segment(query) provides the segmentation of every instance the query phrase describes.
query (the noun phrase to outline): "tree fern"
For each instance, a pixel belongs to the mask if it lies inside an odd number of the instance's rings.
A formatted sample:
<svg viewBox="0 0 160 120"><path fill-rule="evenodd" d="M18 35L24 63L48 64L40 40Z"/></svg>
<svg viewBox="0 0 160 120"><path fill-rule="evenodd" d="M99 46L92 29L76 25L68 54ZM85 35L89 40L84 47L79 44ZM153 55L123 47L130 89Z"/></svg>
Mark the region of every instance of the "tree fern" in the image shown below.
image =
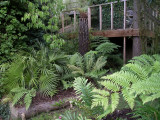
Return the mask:
<svg viewBox="0 0 160 120"><path fill-rule="evenodd" d="M107 71L104 69L102 68L105 66L106 62L106 58L102 56L97 59L96 58L95 53L92 51L91 51L87 53L83 56L79 55L81 54L76 53L75 55L71 56L70 61L68 65L69 69L73 72L71 73L77 77L81 76L86 77L90 77L94 79L100 78L100 77L104 75Z"/></svg>

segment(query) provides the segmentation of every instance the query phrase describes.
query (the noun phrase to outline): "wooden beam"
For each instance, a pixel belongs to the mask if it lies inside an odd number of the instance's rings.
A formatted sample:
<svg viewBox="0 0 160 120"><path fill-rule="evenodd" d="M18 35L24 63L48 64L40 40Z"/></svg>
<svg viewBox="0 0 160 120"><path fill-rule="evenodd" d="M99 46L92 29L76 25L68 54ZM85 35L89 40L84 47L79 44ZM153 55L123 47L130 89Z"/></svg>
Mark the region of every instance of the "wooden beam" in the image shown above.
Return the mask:
<svg viewBox="0 0 160 120"><path fill-rule="evenodd" d="M76 31L76 11L74 11L74 31Z"/></svg>
<svg viewBox="0 0 160 120"><path fill-rule="evenodd" d="M100 4L99 9L99 20L100 30L102 30L102 6Z"/></svg>
<svg viewBox="0 0 160 120"><path fill-rule="evenodd" d="M95 31L91 33L95 36L112 37L127 37L136 36L140 36L140 34L139 29L124 29L126 30L122 29L117 29L119 30L111 30L99 31Z"/></svg>
<svg viewBox="0 0 160 120"><path fill-rule="evenodd" d="M105 6L113 3L114 4L119 2L128 1L130 0L118 0L120 1L109 2L101 4L100 4L89 6L90 8L97 7L101 5L101 6Z"/></svg>
<svg viewBox="0 0 160 120"><path fill-rule="evenodd" d="M113 30L113 16L114 18L113 11L113 3L111 3L111 30Z"/></svg>
<svg viewBox="0 0 160 120"><path fill-rule="evenodd" d="M64 33L64 13L61 13L62 26L62 33Z"/></svg>
<svg viewBox="0 0 160 120"><path fill-rule="evenodd" d="M88 28L91 29L91 9L92 8L88 7Z"/></svg>

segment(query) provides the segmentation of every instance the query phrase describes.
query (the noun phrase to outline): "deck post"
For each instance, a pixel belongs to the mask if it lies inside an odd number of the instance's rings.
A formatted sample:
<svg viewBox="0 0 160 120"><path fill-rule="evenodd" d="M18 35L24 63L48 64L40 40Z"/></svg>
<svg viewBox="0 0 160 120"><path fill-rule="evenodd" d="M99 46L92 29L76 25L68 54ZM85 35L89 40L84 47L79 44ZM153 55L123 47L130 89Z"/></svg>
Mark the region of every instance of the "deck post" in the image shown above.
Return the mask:
<svg viewBox="0 0 160 120"><path fill-rule="evenodd" d="M113 30L113 3L111 3L111 30Z"/></svg>
<svg viewBox="0 0 160 120"><path fill-rule="evenodd" d="M100 21L99 22L100 26L100 30L102 30L102 6L100 4L99 9L99 17Z"/></svg>
<svg viewBox="0 0 160 120"><path fill-rule="evenodd" d="M76 11L74 11L74 33L76 30Z"/></svg>
<svg viewBox="0 0 160 120"><path fill-rule="evenodd" d="M125 65L126 62L126 37L124 37L123 44L123 61ZM126 27L126 9L127 7L126 0L124 0L124 27L123 27L125 31Z"/></svg>
<svg viewBox="0 0 160 120"><path fill-rule="evenodd" d="M62 33L64 33L64 13L61 13L62 26Z"/></svg>
<svg viewBox="0 0 160 120"><path fill-rule="evenodd" d="M89 6L88 11L88 28L91 29L91 8Z"/></svg>

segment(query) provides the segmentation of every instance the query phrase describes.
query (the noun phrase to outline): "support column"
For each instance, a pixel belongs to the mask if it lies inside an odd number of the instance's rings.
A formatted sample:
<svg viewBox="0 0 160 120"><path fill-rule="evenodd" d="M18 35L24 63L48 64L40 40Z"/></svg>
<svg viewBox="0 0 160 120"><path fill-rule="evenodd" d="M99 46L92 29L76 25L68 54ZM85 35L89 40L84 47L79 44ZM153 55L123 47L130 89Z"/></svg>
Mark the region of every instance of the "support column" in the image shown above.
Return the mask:
<svg viewBox="0 0 160 120"><path fill-rule="evenodd" d="M126 37L124 37L123 42L123 61L125 65L126 62ZM124 1L124 31L126 28L126 10L127 6L126 1Z"/></svg>
<svg viewBox="0 0 160 120"><path fill-rule="evenodd" d="M114 15L113 10L113 3L111 3L111 30L113 30L113 18L114 16L113 13Z"/></svg>
<svg viewBox="0 0 160 120"><path fill-rule="evenodd" d="M88 27L90 31L91 28L91 8L89 6L88 11Z"/></svg>
<svg viewBox="0 0 160 120"><path fill-rule="evenodd" d="M100 4L99 9L99 20L100 30L102 30L102 6Z"/></svg>
<svg viewBox="0 0 160 120"><path fill-rule="evenodd" d="M74 11L74 33L76 30L76 11Z"/></svg>
<svg viewBox="0 0 160 120"><path fill-rule="evenodd" d="M62 26L62 33L64 33L64 13L61 13Z"/></svg>

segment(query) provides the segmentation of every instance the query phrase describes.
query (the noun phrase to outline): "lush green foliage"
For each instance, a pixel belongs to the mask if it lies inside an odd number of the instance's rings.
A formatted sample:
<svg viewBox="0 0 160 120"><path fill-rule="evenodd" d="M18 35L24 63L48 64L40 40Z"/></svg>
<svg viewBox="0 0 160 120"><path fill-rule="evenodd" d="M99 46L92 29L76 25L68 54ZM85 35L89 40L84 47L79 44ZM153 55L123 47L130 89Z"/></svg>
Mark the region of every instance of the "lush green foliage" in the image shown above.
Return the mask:
<svg viewBox="0 0 160 120"><path fill-rule="evenodd" d="M59 120L90 120L88 119L85 117L84 117L80 114L76 112L66 111L61 117L61 119L56 119Z"/></svg>
<svg viewBox="0 0 160 120"><path fill-rule="evenodd" d="M27 41L26 31L28 30L24 23L21 22L21 18L26 10L26 9L27 8L23 7L23 3L20 2L20 0L10 0L6 1L1 1L0 4L1 9L0 10L0 44L1 42L0 49L0 64L3 62L5 62L13 58L15 53L23 49L27 49L27 45L28 39Z"/></svg>
<svg viewBox="0 0 160 120"><path fill-rule="evenodd" d="M17 58L9 65L2 65L2 69L6 69L3 73L3 78L2 80L4 84L4 88L9 92L7 93L14 93L13 101L13 105L17 103L20 99L20 98L24 97L24 103L26 104L26 108L28 108L31 103L31 99L35 96L35 91L39 91L45 95L53 96L57 91L57 87L60 81L60 75L62 75L64 71L64 69L66 65L67 58L65 55L61 54L57 54L52 51L50 51L46 48L42 47L41 51L35 52L37 51L33 50L32 55L27 55L23 56L17 55Z"/></svg>
<svg viewBox="0 0 160 120"><path fill-rule="evenodd" d="M123 64L123 61L120 54L118 52L118 48L121 47L109 41L108 38L99 36L93 37L92 35L90 39L90 44L91 50L93 50L97 52L97 55L95 56L101 57L99 56L103 56L107 58L107 67L109 68L113 68L114 70L114 68L118 69L119 66L120 68Z"/></svg>
<svg viewBox="0 0 160 120"><path fill-rule="evenodd" d="M87 105L91 107L92 109L96 107L102 106L104 111L99 114L98 118L100 119L110 113L114 112L120 102L120 96L122 95L130 107L130 108L134 109L135 101L137 97L142 100L143 104L153 101L160 98L159 94L160 88L159 82L160 68L160 56L158 55L148 56L150 55L143 55L139 57L136 57L132 60L131 60L129 64L125 65L120 72L117 72L111 75L106 76L102 78L107 80L100 82L99 82L103 88L104 89L99 89L95 88L93 89L92 85L82 78L77 78L75 81L74 87L77 92L77 94L80 94L81 99L87 103Z"/></svg>
<svg viewBox="0 0 160 120"><path fill-rule="evenodd" d="M74 85L73 85L77 95L79 95L81 102L76 102L76 106L83 110L85 112L86 112L87 115L91 117L89 118L97 118L97 116L101 114L102 112L103 114L103 108L100 106L93 108L91 108L94 96L93 89L94 89L92 84L87 82L89 81L88 80L84 78L80 77L76 78L75 77Z"/></svg>
<svg viewBox="0 0 160 120"><path fill-rule="evenodd" d="M100 94L98 96L97 94L93 100L94 101L92 105L93 107L99 105L103 106L106 111L108 112L103 115L107 115L109 113L108 111L112 112L116 109L118 104L119 104L119 94L120 96L119 90L122 94L124 99L126 100L130 107L131 108L133 109L135 99L138 95L144 104L145 103L152 101L160 97L159 94L159 77L159 70L160 66L159 59L159 55L150 56L146 55L143 55L139 57L135 57L133 60L129 61L132 62L128 64L123 67L121 71L105 77L102 78L108 80L99 83L107 89L107 90L112 91L112 92L96 89L92 90L95 92ZM110 101L111 98L111 102L108 104L104 104L105 101L105 103L109 101Z"/></svg>
<svg viewBox="0 0 160 120"><path fill-rule="evenodd" d="M159 120L160 118L160 112L159 114L160 107L159 100L158 102L156 101L145 104L140 103L142 102L136 101L137 105L136 103L136 108L134 110L131 114L133 114L133 118L140 118L137 120L151 120L149 119L155 120Z"/></svg>
<svg viewBox="0 0 160 120"><path fill-rule="evenodd" d="M73 73L76 77L80 76L87 77L95 79L97 79L103 76L107 71L104 69L103 68L106 64L106 58L102 56L97 59L96 60L95 52L91 51L87 53L83 56L82 56L78 53L75 54L71 56L68 66L72 71L72 75Z"/></svg>
<svg viewBox="0 0 160 120"><path fill-rule="evenodd" d="M42 29L44 30L44 34L43 37L45 41L49 44L51 48L58 48L62 46L64 42L63 40L58 37L55 33L57 32L59 28L58 27L58 21L60 13L63 7L63 1L61 0L40 0L42 1L37 0L31 1L27 0L28 8L28 12L24 14L24 18L23 16L22 21L26 21L28 20L27 26L30 30L30 28L38 29ZM54 6L56 7L53 7Z"/></svg>

